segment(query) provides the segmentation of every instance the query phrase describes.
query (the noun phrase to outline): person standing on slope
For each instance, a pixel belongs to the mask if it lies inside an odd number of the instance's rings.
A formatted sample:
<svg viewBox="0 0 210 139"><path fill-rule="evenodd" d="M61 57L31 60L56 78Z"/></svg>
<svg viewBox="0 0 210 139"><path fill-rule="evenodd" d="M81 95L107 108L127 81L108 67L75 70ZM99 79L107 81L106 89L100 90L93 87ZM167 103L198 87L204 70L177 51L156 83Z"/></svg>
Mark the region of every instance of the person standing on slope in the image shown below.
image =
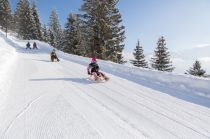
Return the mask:
<svg viewBox="0 0 210 139"><path fill-rule="evenodd" d="M38 49L37 46L36 42L34 42L33 45L33 49Z"/></svg>
<svg viewBox="0 0 210 139"><path fill-rule="evenodd" d="M99 67L97 63L97 61L95 57L93 57L90 64L89 65L87 69L88 75L93 76L95 81L106 80L110 79L106 76L105 75L105 74L99 71Z"/></svg>
<svg viewBox="0 0 210 139"><path fill-rule="evenodd" d="M26 49L31 49L29 41L26 45Z"/></svg>

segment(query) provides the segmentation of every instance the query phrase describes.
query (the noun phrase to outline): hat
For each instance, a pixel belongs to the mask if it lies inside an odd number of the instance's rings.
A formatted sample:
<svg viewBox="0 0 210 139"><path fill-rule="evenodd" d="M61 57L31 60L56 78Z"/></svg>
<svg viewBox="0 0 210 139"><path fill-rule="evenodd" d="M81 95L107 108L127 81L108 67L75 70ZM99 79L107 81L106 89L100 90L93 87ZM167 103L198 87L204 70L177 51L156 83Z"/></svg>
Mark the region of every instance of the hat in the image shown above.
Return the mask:
<svg viewBox="0 0 210 139"><path fill-rule="evenodd" d="M96 62L96 57L93 57L92 60L92 62Z"/></svg>

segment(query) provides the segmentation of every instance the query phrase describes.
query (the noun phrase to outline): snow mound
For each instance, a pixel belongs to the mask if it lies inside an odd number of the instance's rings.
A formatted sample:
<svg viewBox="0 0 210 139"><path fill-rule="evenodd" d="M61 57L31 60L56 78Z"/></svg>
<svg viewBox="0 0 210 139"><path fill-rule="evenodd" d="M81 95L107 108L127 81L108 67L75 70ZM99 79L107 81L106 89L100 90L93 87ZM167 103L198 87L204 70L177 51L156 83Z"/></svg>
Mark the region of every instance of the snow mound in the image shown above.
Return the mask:
<svg viewBox="0 0 210 139"><path fill-rule="evenodd" d="M9 45L8 46L7 39L4 35L3 32L0 31L0 63L0 94L1 102L0 100L0 105L2 104L6 97L6 93L8 90L11 82L10 77L14 69L13 68L13 64L16 58L16 52L14 48Z"/></svg>

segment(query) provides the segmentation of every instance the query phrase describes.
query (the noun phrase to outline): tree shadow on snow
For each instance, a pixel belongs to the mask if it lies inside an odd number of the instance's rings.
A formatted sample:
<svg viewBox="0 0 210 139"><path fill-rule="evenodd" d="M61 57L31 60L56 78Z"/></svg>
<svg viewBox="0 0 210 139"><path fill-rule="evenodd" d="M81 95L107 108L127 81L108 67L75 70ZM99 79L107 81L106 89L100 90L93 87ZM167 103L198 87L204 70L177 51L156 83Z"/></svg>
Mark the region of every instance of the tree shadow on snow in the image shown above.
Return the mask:
<svg viewBox="0 0 210 139"><path fill-rule="evenodd" d="M94 83L89 80L85 78L40 78L38 79L30 79L30 81L68 81L72 82L86 85Z"/></svg>

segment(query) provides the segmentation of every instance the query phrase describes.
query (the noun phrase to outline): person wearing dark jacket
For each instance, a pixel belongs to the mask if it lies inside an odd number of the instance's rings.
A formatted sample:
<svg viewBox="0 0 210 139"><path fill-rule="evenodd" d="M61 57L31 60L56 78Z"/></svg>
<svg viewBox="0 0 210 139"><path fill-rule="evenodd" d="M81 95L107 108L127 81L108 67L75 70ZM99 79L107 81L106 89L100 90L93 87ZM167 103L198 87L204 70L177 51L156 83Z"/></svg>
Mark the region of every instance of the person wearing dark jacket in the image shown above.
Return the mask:
<svg viewBox="0 0 210 139"><path fill-rule="evenodd" d="M92 76L93 75L94 76L94 80L98 81L99 80L104 80L102 79L107 80L110 79L104 74L98 70L100 70L98 63L97 65L97 61L95 57L93 57L90 64L89 65L87 69L88 75Z"/></svg>
<svg viewBox="0 0 210 139"><path fill-rule="evenodd" d="M36 42L34 42L33 45L33 49L38 49Z"/></svg>
<svg viewBox="0 0 210 139"><path fill-rule="evenodd" d="M26 49L31 49L29 41L26 45Z"/></svg>
<svg viewBox="0 0 210 139"><path fill-rule="evenodd" d="M58 58L56 52L55 54L55 49L53 49L53 50L50 55L51 55L51 60L53 63L55 58L59 63L60 60Z"/></svg>

